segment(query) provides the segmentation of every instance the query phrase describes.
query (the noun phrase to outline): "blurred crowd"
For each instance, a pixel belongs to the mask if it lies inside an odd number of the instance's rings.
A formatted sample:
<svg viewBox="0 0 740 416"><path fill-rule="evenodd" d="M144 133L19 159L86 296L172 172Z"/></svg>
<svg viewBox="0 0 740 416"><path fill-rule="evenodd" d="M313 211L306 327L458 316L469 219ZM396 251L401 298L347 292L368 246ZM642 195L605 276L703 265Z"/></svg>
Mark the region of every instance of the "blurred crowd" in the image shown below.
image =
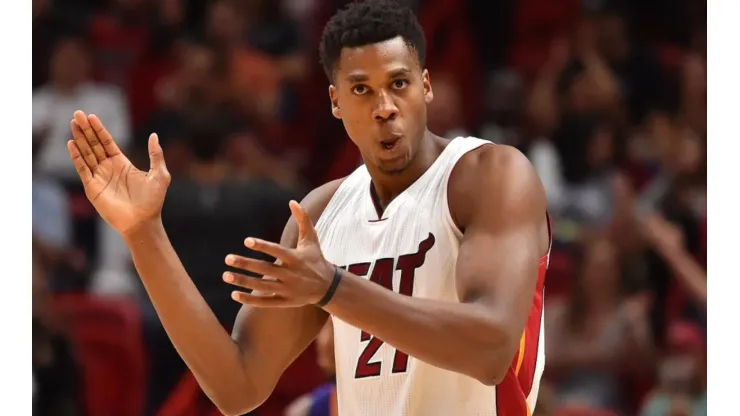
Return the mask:
<svg viewBox="0 0 740 416"><path fill-rule="evenodd" d="M85 197L66 150L71 116L77 108L99 116L122 148L141 169L147 167L147 135L158 132L173 179L163 212L166 229L188 272L223 325L229 330L239 308L220 279L225 253L238 252L246 235L278 241L289 212L286 202L327 181L346 175L362 162L359 153L330 113L326 80L318 64L317 47L323 23L345 0L33 0L33 345L34 415L198 416L216 414L171 345L133 269L127 249L119 237L99 219ZM547 283L546 314L547 364L535 415L706 415L706 1L690 0L411 0L428 38L428 61L436 100L429 106L429 130L450 137L471 135L517 147L530 158L545 185L555 238ZM271 397L254 415L330 416L333 410L331 331L327 330L288 370Z"/></svg>

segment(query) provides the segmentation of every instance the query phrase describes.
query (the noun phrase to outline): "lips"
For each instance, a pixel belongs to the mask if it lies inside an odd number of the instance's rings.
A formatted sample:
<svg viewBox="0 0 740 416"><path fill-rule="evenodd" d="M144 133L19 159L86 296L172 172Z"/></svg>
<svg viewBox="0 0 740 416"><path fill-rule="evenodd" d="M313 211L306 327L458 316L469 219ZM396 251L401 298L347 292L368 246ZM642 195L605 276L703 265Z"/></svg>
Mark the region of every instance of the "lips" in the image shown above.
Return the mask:
<svg viewBox="0 0 740 416"><path fill-rule="evenodd" d="M391 150L396 147L399 141L403 136L402 132L390 128L382 129L380 136L380 147L387 151Z"/></svg>
<svg viewBox="0 0 740 416"><path fill-rule="evenodd" d="M392 150L396 145L399 141L401 137L400 136L398 137L394 137L385 139L380 142L380 143L384 150Z"/></svg>

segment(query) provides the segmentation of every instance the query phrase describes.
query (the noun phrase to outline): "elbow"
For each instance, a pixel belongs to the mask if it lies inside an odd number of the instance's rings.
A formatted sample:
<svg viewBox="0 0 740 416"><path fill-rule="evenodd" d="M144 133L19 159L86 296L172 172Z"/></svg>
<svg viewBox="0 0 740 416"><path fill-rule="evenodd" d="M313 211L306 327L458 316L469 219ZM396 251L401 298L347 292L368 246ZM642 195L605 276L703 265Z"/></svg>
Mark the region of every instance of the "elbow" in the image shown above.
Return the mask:
<svg viewBox="0 0 740 416"><path fill-rule="evenodd" d="M226 416L239 416L251 412L261 405L266 399L268 395L260 395L253 389L248 389L243 389L218 392L206 392L208 397L220 412Z"/></svg>
<svg viewBox="0 0 740 416"><path fill-rule="evenodd" d="M225 416L241 416L254 410L262 403L259 401L246 399L225 401L227 400L221 400L217 401L212 398L212 401L219 411L219 412Z"/></svg>
<svg viewBox="0 0 740 416"><path fill-rule="evenodd" d="M499 384L503 381L510 366L506 365L493 364L485 367L476 378L479 382L487 386L495 386Z"/></svg>
<svg viewBox="0 0 740 416"><path fill-rule="evenodd" d="M492 337L491 341L484 347L476 366L474 378L486 386L496 386L502 382L511 368L514 357L519 343L498 331L494 331L494 333L499 332L499 336Z"/></svg>

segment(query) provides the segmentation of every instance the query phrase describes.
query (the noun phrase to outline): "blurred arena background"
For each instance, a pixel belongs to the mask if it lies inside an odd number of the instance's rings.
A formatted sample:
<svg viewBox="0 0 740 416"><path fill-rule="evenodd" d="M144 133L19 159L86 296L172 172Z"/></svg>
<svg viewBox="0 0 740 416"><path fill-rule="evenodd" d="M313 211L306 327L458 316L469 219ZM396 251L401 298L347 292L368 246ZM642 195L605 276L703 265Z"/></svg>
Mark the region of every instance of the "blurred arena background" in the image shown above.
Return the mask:
<svg viewBox="0 0 740 416"><path fill-rule="evenodd" d="M165 227L189 273L225 327L231 328L238 308L220 278L224 255L239 248L245 235L277 240L289 215L287 203L313 187L350 173L362 160L338 121L331 117L325 78L318 63L317 46L323 24L343 0L33 0L33 338L34 416L196 416L217 414L174 350L138 280L123 242L100 220L85 197L65 147L75 109L96 113L139 167L147 166L146 140L150 132L158 132L173 179L164 210ZM430 106L430 130L446 136L472 135L517 147L530 157L545 185L556 237L547 283L546 310L547 367L536 415L706 415L706 0L418 0L412 1L428 38L428 66L436 98ZM299 415L301 396L331 381L331 341L326 339L306 351L286 373L271 398L253 415Z"/></svg>

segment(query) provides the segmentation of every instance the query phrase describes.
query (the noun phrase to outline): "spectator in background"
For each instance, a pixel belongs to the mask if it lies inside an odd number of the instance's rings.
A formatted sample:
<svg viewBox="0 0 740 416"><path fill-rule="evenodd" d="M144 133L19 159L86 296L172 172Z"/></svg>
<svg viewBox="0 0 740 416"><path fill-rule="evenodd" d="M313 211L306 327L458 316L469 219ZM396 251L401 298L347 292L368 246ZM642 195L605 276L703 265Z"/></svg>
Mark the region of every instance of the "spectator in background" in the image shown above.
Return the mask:
<svg viewBox="0 0 740 416"><path fill-rule="evenodd" d="M205 111L195 115L183 126L185 146L192 151L192 159L186 171L170 186L163 209L162 216L169 238L197 288L224 327L229 329L240 306L229 297L232 289L219 278L218 270L225 270L224 255L243 245L244 238L249 236L271 240L279 239L284 225L290 214L288 202L298 196L267 179L256 177L247 180L235 177L224 156L226 139L235 132L217 111ZM148 415L157 410L182 375L185 367L166 334L148 298L144 296L142 300L143 323L149 347L152 376L148 394Z"/></svg>
<svg viewBox="0 0 740 416"><path fill-rule="evenodd" d="M71 202L67 192L58 179L44 172L38 171L37 160L40 147L35 139L32 148L32 228L35 240L35 247L43 250L46 268L45 275L49 275L49 289L53 291L67 290L84 284L84 278L83 273L87 264L87 257L84 252L75 248L73 230L73 216L70 208Z"/></svg>
<svg viewBox="0 0 740 416"><path fill-rule="evenodd" d="M569 299L563 302L548 305L546 329L548 352L548 378L555 380L555 388L560 402L565 405L587 405L591 407L621 411L624 401L630 392L625 391L621 383L622 377L631 373L647 369L652 357L652 338L646 321L650 299L643 294L624 296L621 284L621 270L618 255L613 244L603 239L592 242L584 247L585 253Z"/></svg>
<svg viewBox="0 0 740 416"><path fill-rule="evenodd" d="M69 209L69 202L65 189L56 179L37 170L37 158L40 148L40 138L34 138L32 149L32 229L40 245L44 246L47 252L62 253L72 244L72 218Z"/></svg>
<svg viewBox="0 0 740 416"><path fill-rule="evenodd" d="M218 54L225 59L230 87L231 98L239 105L241 109L255 121L264 119L271 120L276 117L279 97L280 79L278 72L274 70L270 57L248 46L245 40L246 24L245 10L235 2L228 0L218 0L210 5L207 16L206 36L210 44L214 46Z"/></svg>
<svg viewBox="0 0 740 416"><path fill-rule="evenodd" d="M637 237L643 236L648 246L640 245L636 247L648 250L645 255L650 288L655 295L655 303L651 316L653 328L659 344L663 344L666 328L674 318L689 319L702 327L706 327L706 313L705 304L706 278L701 262L705 261L705 247L701 242L701 231L706 218L706 158L704 141L685 123L678 111L653 115L648 126L649 140L655 152L653 175L637 193L637 198L633 209L636 222L631 228Z"/></svg>
<svg viewBox="0 0 740 416"><path fill-rule="evenodd" d="M149 0L112 0L107 8L92 18L87 29L95 59L95 77L100 81L124 88L128 87L128 74L135 66L146 52L149 46L150 38L151 10Z"/></svg>
<svg viewBox="0 0 740 416"><path fill-rule="evenodd" d="M597 114L584 114L566 117L553 136L552 145L545 141L537 143L530 148L530 156L543 182L548 200L548 208L553 216L558 219L557 237L564 241L573 241L581 239L605 229L615 218L616 208L624 194L620 189L622 180L621 176L614 168L616 133L609 121Z"/></svg>
<svg viewBox="0 0 740 416"><path fill-rule="evenodd" d="M294 23L285 17L280 1L252 0L241 2L236 2L229 0L218 0L211 4L208 12L206 28L206 38L226 60L232 98L255 123L269 125L276 121L288 121L292 119L294 110L290 110L292 99L292 86L302 80L306 74L306 59L300 47L299 36Z"/></svg>
<svg viewBox="0 0 740 416"><path fill-rule="evenodd" d="M522 128L525 92L525 85L521 76L514 71L506 70L495 71L486 81L486 93L484 101L485 120L481 128L480 136L495 143L505 144L513 146L523 150L525 145L524 140L526 131Z"/></svg>
<svg viewBox="0 0 740 416"><path fill-rule="evenodd" d="M69 340L55 327L54 314L47 301L48 295L48 283L47 279L48 261L43 248L34 237L32 249L32 356L33 378L33 416L80 416L84 414L81 403L80 380L76 362L73 357Z"/></svg>
<svg viewBox="0 0 740 416"><path fill-rule="evenodd" d="M320 386L310 393L298 398L289 405L285 412L285 416L338 416L336 396L335 373L334 338L332 321L330 318L317 336L315 344L317 352L317 361L321 369L330 381Z"/></svg>
<svg viewBox="0 0 740 416"><path fill-rule="evenodd" d="M39 146L38 163L38 170L65 180L69 179L77 181L75 169L70 164L66 144L70 137L69 131L70 115L79 109L94 112L106 121L106 126L122 148L126 148L130 140L130 129L127 104L125 98L118 89L110 85L94 83L90 81L90 57L87 43L81 38L68 36L60 39L56 44L50 65L49 82L35 91L32 98L32 124L34 145Z"/></svg>
<svg viewBox="0 0 740 416"><path fill-rule="evenodd" d="M435 74L434 89L434 100L427 106L429 128L438 134L449 139L461 136L469 136L464 126L465 121L462 113L461 100L462 100L460 88L456 82L455 78L443 73Z"/></svg>
<svg viewBox="0 0 740 416"><path fill-rule="evenodd" d="M706 312L707 299L706 274L703 268L686 249L680 229L666 221L660 214L653 214L642 221L645 236L651 245L664 260L671 271L691 297L692 301L699 305Z"/></svg>
<svg viewBox="0 0 740 416"><path fill-rule="evenodd" d="M624 112L628 122L640 124L660 100L663 71L653 52L643 44L637 43L632 36L628 20L628 10L622 0L602 0L598 1L583 2L587 16L583 23L579 41L582 51L580 62L593 75L602 72L595 80L601 80L596 84L602 84L612 77L613 99L619 100L619 113ZM596 67L602 64L606 65L601 70ZM600 59L601 64L594 59ZM613 105L618 103L612 100Z"/></svg>
<svg viewBox="0 0 740 416"><path fill-rule="evenodd" d="M150 115L137 135L137 142L141 149L146 149L147 138L151 132L157 132L163 147L168 156L168 168L173 176L186 175L191 152L186 145L184 126L192 119L204 113L219 112L221 121L228 130L239 124L238 115L230 105L227 90L228 86L220 67L218 54L205 43L189 40L178 42L175 48L175 67L171 75L162 80L159 87L160 107ZM142 158L149 156L142 153Z"/></svg>
<svg viewBox="0 0 740 416"><path fill-rule="evenodd" d="M288 160L276 156L263 147L254 132L244 131L230 136L227 145L227 159L235 176L242 179L265 179L270 180L288 189L300 190L307 189L306 185L299 176L295 166Z"/></svg>
<svg viewBox="0 0 740 416"><path fill-rule="evenodd" d="M668 332L668 348L667 355L662 358L658 367L658 385L648 398L640 412L640 416L705 416L707 412L706 369L705 342L699 329L690 323L679 322L672 324Z"/></svg>
<svg viewBox="0 0 740 416"><path fill-rule="evenodd" d="M65 31L72 31L69 25L63 24L63 19L60 19L56 10L54 10L51 0L32 0L32 46L31 50L33 63L32 68L32 85L34 90L47 82L49 74L49 60L52 54L52 51L57 40Z"/></svg>
<svg viewBox="0 0 740 416"><path fill-rule="evenodd" d="M136 130L141 129L144 124L163 102L163 86L172 75L176 68L177 60L177 45L186 28L187 22L187 6L193 3L180 0L150 0L154 21L149 29L150 33L148 45L146 49L127 72L127 91L131 112L132 122ZM136 143L137 146L145 147L140 143Z"/></svg>

